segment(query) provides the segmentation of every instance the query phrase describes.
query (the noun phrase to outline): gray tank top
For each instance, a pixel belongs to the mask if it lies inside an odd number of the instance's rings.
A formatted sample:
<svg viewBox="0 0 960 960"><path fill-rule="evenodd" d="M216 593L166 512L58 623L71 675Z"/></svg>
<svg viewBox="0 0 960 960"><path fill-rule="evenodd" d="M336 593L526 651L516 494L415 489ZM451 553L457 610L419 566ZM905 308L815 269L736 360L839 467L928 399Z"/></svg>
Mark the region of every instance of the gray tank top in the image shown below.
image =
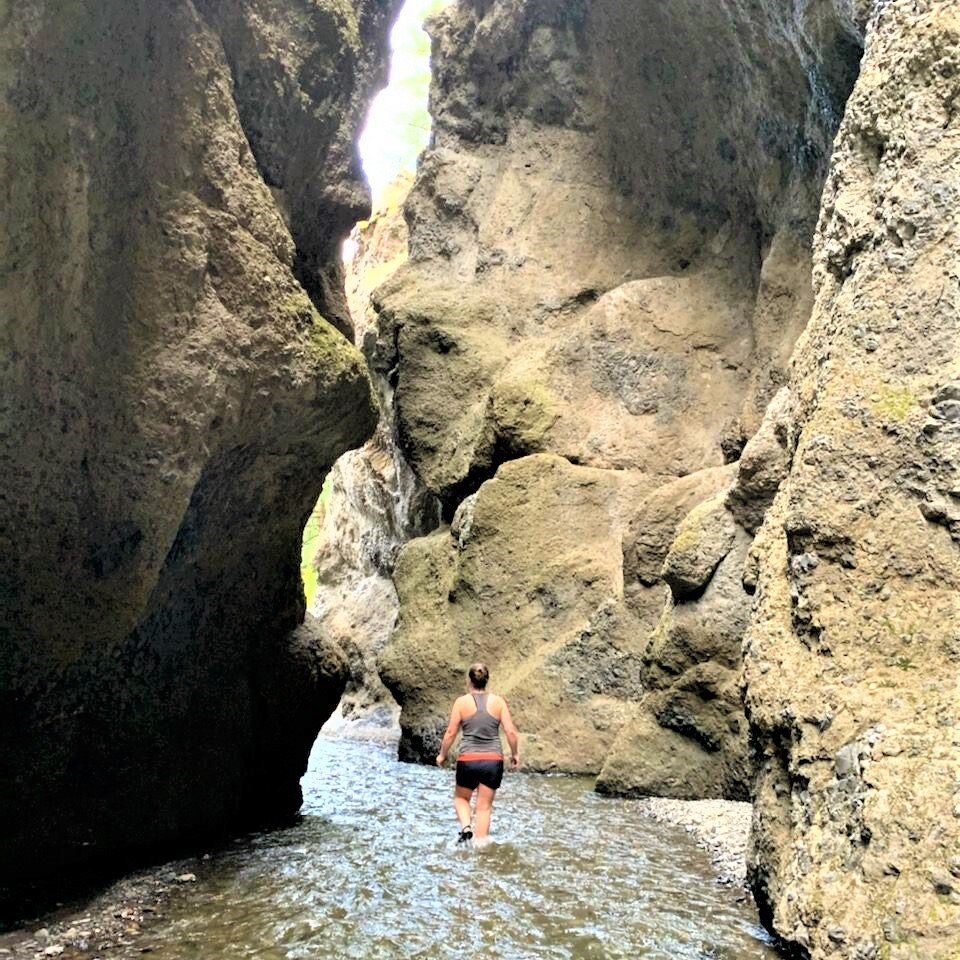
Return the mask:
<svg viewBox="0 0 960 960"><path fill-rule="evenodd" d="M459 755L474 753L494 753L502 756L502 747L499 734L500 720L489 713L486 708L489 694L472 694L477 709L475 713L461 720L462 739L459 750Z"/></svg>

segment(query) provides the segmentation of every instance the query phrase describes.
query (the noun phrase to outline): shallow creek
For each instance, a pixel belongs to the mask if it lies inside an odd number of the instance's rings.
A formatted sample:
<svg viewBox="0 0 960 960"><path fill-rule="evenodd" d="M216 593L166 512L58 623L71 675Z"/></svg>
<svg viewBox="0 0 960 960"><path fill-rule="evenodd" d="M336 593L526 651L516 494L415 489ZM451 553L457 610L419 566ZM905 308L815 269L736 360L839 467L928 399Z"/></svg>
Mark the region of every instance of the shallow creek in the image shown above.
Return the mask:
<svg viewBox="0 0 960 960"><path fill-rule="evenodd" d="M508 774L498 797L494 820L495 843L482 850L458 848L450 801L451 771L398 763L389 746L321 737L315 746L303 784L305 800L301 822L287 829L246 838L205 865L204 882L194 895L178 900L150 932L151 957L173 960L208 958L407 960L460 958L510 960L653 958L667 960L771 960L777 956L757 924L754 905L738 889L717 884L707 855L679 828L658 824L640 814L635 803L597 797L587 779Z"/></svg>

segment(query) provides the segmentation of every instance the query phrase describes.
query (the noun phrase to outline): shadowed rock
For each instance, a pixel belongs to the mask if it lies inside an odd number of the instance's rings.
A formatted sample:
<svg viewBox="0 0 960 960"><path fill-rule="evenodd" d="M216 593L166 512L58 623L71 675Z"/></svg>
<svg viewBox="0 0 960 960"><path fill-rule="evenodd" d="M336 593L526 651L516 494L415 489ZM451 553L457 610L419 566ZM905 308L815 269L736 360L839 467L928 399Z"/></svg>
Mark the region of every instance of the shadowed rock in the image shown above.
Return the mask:
<svg viewBox="0 0 960 960"><path fill-rule="evenodd" d="M208 3L38 2L7 11L0 50L4 149L0 177L6 197L0 294L3 328L0 463L0 798L5 886L69 875L69 868L214 834L296 811L310 741L340 695L343 659L304 617L298 558L300 534L325 472L340 453L369 437L377 418L360 354L321 315L298 281L331 275L337 237L366 204L350 146L368 90L382 72L389 3Z"/></svg>

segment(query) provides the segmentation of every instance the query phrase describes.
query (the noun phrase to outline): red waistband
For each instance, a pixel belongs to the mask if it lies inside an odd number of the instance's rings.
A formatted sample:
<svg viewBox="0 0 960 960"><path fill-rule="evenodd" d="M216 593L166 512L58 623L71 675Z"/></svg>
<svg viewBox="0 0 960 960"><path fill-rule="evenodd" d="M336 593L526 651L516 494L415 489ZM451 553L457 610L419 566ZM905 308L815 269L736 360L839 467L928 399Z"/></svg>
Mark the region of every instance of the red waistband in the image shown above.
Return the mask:
<svg viewBox="0 0 960 960"><path fill-rule="evenodd" d="M488 752L478 752L461 754L457 757L458 762L474 761L479 760L494 760L503 761L503 755L498 753Z"/></svg>

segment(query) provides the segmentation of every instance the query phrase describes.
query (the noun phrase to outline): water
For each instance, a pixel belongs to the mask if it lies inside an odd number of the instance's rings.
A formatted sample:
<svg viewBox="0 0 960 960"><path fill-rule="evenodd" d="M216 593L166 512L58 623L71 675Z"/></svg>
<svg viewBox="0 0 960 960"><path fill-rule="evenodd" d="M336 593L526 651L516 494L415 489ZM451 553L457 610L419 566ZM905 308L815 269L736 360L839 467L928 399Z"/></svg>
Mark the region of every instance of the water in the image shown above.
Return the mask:
<svg viewBox="0 0 960 960"><path fill-rule="evenodd" d="M302 820L291 828L246 839L208 861L198 892L174 903L146 941L155 959L363 960L486 960L621 960L771 960L777 956L757 924L754 907L738 890L716 884L708 859L683 831L643 818L634 803L597 797L586 779L507 775L494 810L495 843L481 851L455 847L451 771L397 763L391 747L322 737L317 741L304 782L305 803Z"/></svg>

